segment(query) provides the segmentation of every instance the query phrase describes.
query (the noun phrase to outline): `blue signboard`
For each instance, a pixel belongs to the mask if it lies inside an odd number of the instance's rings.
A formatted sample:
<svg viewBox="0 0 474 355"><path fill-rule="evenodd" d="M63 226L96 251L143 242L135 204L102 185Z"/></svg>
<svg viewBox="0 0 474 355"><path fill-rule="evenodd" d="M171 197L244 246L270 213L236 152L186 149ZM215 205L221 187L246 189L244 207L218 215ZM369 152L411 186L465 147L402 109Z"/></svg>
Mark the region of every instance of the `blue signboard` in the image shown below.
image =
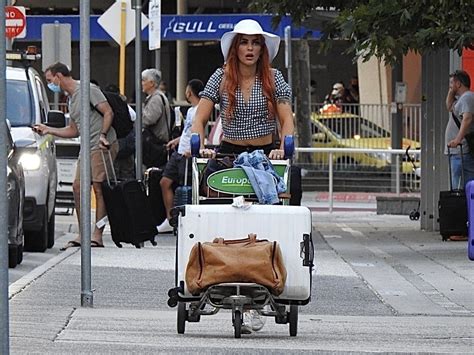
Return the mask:
<svg viewBox="0 0 474 355"><path fill-rule="evenodd" d="M271 22L273 17L270 15L248 14L241 14L237 15L162 15L161 22L161 33L163 41L188 40L194 41L213 40L217 40L221 38L222 34L233 29L234 25L241 20L247 18L252 18L259 22L265 31L277 34L282 38L284 37L284 28L291 25L291 19L288 17L284 17L277 28L273 29ZM27 16L27 36L17 41L41 41L41 28L43 24L50 24L55 22L71 24L71 36L73 41L78 41L80 38L80 17L76 15L71 16ZM95 15L90 17L90 29L91 41L110 41L112 39L98 23L97 20L99 16ZM309 32L311 33L311 38L318 39L322 36L320 30L311 30L304 28L292 28L292 38L301 38ZM145 28L142 34L142 40L148 40L148 28Z"/></svg>

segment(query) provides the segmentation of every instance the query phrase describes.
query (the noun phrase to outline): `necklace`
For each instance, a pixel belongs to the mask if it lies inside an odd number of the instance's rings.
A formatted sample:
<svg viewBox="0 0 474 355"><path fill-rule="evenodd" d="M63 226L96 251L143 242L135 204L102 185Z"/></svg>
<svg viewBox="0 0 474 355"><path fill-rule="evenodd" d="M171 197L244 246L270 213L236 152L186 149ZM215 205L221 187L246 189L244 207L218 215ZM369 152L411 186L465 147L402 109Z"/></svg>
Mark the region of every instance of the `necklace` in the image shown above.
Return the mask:
<svg viewBox="0 0 474 355"><path fill-rule="evenodd" d="M246 79L242 79L240 84L241 90L241 91L247 93L245 94L250 94L252 88L254 83L255 79L253 76L252 78Z"/></svg>

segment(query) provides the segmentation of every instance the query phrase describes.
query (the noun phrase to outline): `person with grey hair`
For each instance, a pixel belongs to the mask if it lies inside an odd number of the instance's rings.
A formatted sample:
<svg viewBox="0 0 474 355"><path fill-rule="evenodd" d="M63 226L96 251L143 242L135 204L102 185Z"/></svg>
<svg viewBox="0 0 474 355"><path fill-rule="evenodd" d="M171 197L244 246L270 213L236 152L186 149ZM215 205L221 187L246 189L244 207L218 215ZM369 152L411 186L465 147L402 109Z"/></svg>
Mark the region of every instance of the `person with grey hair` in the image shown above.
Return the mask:
<svg viewBox="0 0 474 355"><path fill-rule="evenodd" d="M167 154L166 145L170 139L170 119L171 115L170 110L170 105L165 95L159 90L159 86L161 79L160 72L156 69L146 69L142 71L142 81L141 79L142 90L147 96L143 104L142 114L143 132L142 136L143 146L143 162L146 167L160 167L166 164L167 158Z"/></svg>

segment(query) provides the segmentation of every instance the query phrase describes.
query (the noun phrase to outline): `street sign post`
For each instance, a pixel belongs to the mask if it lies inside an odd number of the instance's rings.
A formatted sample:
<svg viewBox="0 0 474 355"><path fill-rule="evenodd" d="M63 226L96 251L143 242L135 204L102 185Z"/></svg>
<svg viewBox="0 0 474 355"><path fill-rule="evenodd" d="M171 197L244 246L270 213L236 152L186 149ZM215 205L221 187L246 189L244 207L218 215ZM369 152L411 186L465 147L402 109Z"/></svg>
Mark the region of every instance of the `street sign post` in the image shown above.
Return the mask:
<svg viewBox="0 0 474 355"><path fill-rule="evenodd" d="M111 6L99 17L97 21L102 28L111 36L113 40L119 44L120 48L119 79L119 84L120 92L124 95L125 81L125 47L135 38L136 34L135 30L136 22L135 12L132 8L132 0L120 0L122 1L117 1ZM141 27L142 31L148 24L148 18L143 14L141 13Z"/></svg>
<svg viewBox="0 0 474 355"><path fill-rule="evenodd" d="M9 277L8 272L8 214L7 177L7 137L6 110L6 41L1 39L0 44L0 353L7 355L10 353L9 326L9 316L8 281ZM0 32L5 31L6 17L5 12L0 15Z"/></svg>
<svg viewBox="0 0 474 355"><path fill-rule="evenodd" d="M161 0L150 0L149 5L149 24L148 28L149 38L149 50L159 50L161 47Z"/></svg>
<svg viewBox="0 0 474 355"><path fill-rule="evenodd" d="M91 160L90 155L91 149L89 137L90 137L90 29L90 0L82 0L80 3L80 30L81 34L80 41L80 106L81 110L80 123L80 136L82 136L80 158L80 223L81 245L81 307L93 308L93 295L91 275L91 215L90 211L91 207Z"/></svg>
<svg viewBox="0 0 474 355"><path fill-rule="evenodd" d="M25 7L19 6L5 6L5 19L6 17L5 26L5 36L10 39L17 38L26 38L26 16Z"/></svg>
<svg viewBox="0 0 474 355"><path fill-rule="evenodd" d="M108 8L98 19L97 21L102 28L108 33L117 44L120 44L121 36L121 8L122 6L121 1L116 1L113 5ZM131 0L126 0L126 19L125 40L125 44L128 45L135 37L135 12L131 6ZM141 16L141 25L142 31L148 24L148 19L143 13Z"/></svg>

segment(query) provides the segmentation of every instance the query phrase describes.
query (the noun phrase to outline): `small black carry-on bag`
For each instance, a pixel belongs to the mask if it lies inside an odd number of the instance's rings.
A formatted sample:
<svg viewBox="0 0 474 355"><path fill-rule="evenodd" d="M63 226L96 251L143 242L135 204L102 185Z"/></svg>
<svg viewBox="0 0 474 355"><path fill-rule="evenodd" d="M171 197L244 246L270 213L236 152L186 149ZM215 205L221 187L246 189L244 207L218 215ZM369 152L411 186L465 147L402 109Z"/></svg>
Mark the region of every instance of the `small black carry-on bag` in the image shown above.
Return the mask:
<svg viewBox="0 0 474 355"><path fill-rule="evenodd" d="M460 186L452 186L452 171L449 147L448 148L449 174L450 184L450 191L440 191L438 206L440 233L443 241L448 240L450 236L458 235L467 236L467 207L466 196L464 188L464 177L462 153L462 146L461 149L461 153L462 173Z"/></svg>
<svg viewBox="0 0 474 355"><path fill-rule="evenodd" d="M184 184L181 186L177 187L175 191L174 206L179 206L189 204L191 204L192 196L192 187L187 185L188 179L188 167L189 159L191 159L184 156L183 155L183 159L186 159L185 163L185 167Z"/></svg>
<svg viewBox="0 0 474 355"><path fill-rule="evenodd" d="M113 241L118 247L122 247L122 243L130 243L139 249L144 241L149 241L156 246L155 238L157 231L155 221L145 189L143 182L139 180L117 181L116 175L114 170L110 153L108 151L108 158L109 164L107 164L103 151L102 156L106 173L106 181L102 181L102 189ZM110 166L114 181L111 181L108 170Z"/></svg>

